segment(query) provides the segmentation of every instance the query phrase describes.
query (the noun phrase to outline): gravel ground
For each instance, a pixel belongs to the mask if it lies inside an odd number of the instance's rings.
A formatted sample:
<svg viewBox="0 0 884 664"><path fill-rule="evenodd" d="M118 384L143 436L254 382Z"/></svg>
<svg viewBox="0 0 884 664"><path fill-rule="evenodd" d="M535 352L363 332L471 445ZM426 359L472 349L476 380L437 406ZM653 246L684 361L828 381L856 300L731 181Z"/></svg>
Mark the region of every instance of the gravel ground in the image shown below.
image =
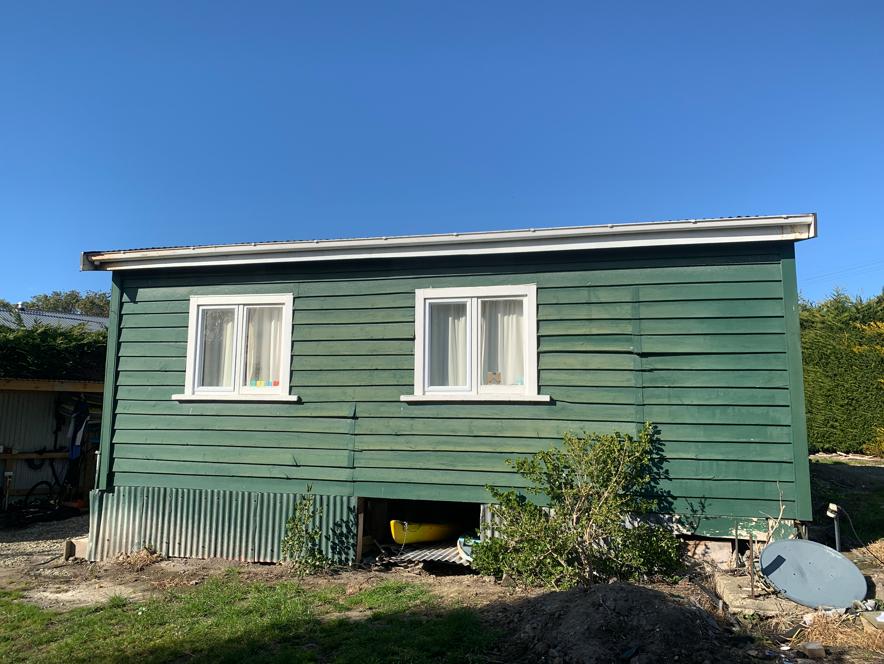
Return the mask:
<svg viewBox="0 0 884 664"><path fill-rule="evenodd" d="M88 533L89 515L83 515L59 521L36 523L23 528L0 530L0 567L26 567L30 565L43 563L63 555L63 544L68 539L84 536Z"/></svg>

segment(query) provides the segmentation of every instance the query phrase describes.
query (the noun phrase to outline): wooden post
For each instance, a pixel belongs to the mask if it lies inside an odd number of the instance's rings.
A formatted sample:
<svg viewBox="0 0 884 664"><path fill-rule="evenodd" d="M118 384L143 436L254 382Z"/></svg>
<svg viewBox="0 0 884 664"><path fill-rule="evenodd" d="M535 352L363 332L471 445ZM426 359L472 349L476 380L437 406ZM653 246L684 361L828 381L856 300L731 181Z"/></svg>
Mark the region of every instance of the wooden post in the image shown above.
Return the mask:
<svg viewBox="0 0 884 664"><path fill-rule="evenodd" d="M357 522L356 541L355 558L354 563L357 564L361 563L363 555L363 542L364 524L365 502L365 498L357 498Z"/></svg>
<svg viewBox="0 0 884 664"><path fill-rule="evenodd" d="M750 597L755 600L755 581L754 558L754 532L750 531L749 550L749 564L750 586Z"/></svg>

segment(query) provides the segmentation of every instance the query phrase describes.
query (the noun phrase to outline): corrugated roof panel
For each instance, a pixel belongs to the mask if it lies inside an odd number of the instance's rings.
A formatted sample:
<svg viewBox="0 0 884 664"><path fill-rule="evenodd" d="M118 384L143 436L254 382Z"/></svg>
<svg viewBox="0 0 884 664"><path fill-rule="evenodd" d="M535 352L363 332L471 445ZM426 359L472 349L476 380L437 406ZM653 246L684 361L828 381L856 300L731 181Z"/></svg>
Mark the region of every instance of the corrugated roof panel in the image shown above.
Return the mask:
<svg viewBox="0 0 884 664"><path fill-rule="evenodd" d="M20 317L25 328L31 328L38 324L65 327L73 327L77 325L84 325L88 330L98 331L107 329L109 319L102 317L63 313L29 309L17 309L17 313ZM15 314L5 309L0 309L0 325L7 327L18 327L18 320Z"/></svg>

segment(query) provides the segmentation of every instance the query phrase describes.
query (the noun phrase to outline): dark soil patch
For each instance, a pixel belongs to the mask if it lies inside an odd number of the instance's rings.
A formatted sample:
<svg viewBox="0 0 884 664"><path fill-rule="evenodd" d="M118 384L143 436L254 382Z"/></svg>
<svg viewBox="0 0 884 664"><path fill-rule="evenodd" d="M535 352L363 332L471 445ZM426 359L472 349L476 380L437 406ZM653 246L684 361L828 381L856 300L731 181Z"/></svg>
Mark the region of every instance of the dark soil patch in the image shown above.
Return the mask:
<svg viewBox="0 0 884 664"><path fill-rule="evenodd" d="M707 612L690 599L651 588L621 583L612 583L579 590L545 594L501 607L496 619L511 637L505 656L509 661L537 661L592 664L623 661L638 664L675 661L701 664L707 662L750 662L754 660L742 648L751 644L751 639L739 639L722 626Z"/></svg>

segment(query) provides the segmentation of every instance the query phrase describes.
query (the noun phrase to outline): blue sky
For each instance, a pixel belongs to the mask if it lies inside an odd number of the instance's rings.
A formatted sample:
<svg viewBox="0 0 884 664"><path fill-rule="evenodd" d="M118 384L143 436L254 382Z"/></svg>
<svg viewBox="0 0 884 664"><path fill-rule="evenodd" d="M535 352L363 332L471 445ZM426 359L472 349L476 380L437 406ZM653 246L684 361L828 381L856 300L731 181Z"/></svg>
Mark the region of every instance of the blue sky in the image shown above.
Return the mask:
<svg viewBox="0 0 884 664"><path fill-rule="evenodd" d="M884 280L884 2L805 1L769 3L648 2L610 3L289 2L3 3L0 7L0 225L7 250L0 266L0 297L14 301L54 289L101 289L109 286L108 274L78 272L81 250L282 239L345 237L816 211L820 218L820 238L799 245L799 285L804 295L817 300L839 285L852 294L876 295Z"/></svg>

